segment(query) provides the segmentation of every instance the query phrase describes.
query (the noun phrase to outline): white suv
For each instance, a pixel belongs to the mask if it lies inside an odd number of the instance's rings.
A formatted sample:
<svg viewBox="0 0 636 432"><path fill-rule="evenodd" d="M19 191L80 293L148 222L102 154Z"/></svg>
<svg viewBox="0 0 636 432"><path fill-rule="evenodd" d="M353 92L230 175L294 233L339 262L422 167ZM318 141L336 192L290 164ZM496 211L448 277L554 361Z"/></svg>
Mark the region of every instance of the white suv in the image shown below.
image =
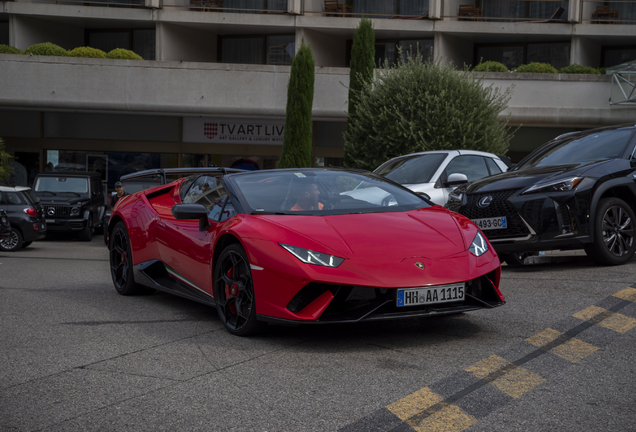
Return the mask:
<svg viewBox="0 0 636 432"><path fill-rule="evenodd" d="M374 171L416 192L423 193L433 202L440 205L445 205L448 199L448 195L459 185L484 177L507 171L510 165L509 159L485 152L466 150L450 150L448 151L429 151L400 156L387 161Z"/></svg>

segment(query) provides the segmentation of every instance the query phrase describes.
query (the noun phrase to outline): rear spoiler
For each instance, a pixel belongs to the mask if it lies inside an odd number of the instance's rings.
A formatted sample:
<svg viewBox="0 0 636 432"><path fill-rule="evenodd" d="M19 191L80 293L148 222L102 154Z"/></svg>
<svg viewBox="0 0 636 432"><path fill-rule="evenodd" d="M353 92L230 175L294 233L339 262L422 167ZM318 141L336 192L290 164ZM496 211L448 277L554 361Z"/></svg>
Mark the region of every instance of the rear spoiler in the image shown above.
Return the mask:
<svg viewBox="0 0 636 432"><path fill-rule="evenodd" d="M120 181L128 181L142 178L150 176L160 176L162 185L167 183L167 175L181 175L208 174L227 174L245 172L246 170L233 168L213 167L198 167L196 168L177 168L155 169L146 170L124 175L120 177Z"/></svg>

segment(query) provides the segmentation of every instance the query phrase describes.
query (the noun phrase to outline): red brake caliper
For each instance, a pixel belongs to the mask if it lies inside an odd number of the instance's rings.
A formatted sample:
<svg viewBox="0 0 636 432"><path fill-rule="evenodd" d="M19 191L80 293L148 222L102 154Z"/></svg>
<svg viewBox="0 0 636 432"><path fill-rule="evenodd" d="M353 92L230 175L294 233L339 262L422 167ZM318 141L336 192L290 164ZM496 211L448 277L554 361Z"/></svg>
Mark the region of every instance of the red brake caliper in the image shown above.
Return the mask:
<svg viewBox="0 0 636 432"><path fill-rule="evenodd" d="M239 293L239 287L237 283L233 283L231 286L226 283L225 286L225 291L226 299L229 299L231 297L237 297ZM230 305L230 313L237 314L235 303ZM232 274L233 268L230 268L226 274L229 279L232 279Z"/></svg>

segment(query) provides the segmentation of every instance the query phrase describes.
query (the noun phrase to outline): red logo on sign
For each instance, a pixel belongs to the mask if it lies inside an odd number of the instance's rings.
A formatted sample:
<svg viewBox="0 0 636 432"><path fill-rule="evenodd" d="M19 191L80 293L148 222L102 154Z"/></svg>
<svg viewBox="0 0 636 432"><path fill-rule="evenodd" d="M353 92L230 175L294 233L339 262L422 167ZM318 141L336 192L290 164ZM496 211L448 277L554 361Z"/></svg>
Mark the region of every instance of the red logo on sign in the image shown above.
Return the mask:
<svg viewBox="0 0 636 432"><path fill-rule="evenodd" d="M204 122L204 134L207 138L212 139L216 137L218 133L218 124L216 123L210 123L206 122L205 124Z"/></svg>

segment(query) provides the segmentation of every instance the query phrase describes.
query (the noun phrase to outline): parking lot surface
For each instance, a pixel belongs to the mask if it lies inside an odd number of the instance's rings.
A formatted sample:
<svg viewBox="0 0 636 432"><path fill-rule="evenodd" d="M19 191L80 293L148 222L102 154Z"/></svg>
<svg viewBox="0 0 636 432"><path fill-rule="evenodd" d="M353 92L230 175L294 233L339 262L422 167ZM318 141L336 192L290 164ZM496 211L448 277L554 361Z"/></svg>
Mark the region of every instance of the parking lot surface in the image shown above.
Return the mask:
<svg viewBox="0 0 636 432"><path fill-rule="evenodd" d="M108 253L99 235L89 243L58 237L38 242L16 253L0 253L0 431L141 431L182 430L247 431L600 431L629 431L636 425L635 397L636 347L636 260L620 267L598 267L581 255L566 261L503 268L501 288L508 303L499 308L453 316L345 325L284 327L274 325L263 335L247 338L232 337L223 328L214 309L164 293L124 298L114 291L109 272Z"/></svg>

